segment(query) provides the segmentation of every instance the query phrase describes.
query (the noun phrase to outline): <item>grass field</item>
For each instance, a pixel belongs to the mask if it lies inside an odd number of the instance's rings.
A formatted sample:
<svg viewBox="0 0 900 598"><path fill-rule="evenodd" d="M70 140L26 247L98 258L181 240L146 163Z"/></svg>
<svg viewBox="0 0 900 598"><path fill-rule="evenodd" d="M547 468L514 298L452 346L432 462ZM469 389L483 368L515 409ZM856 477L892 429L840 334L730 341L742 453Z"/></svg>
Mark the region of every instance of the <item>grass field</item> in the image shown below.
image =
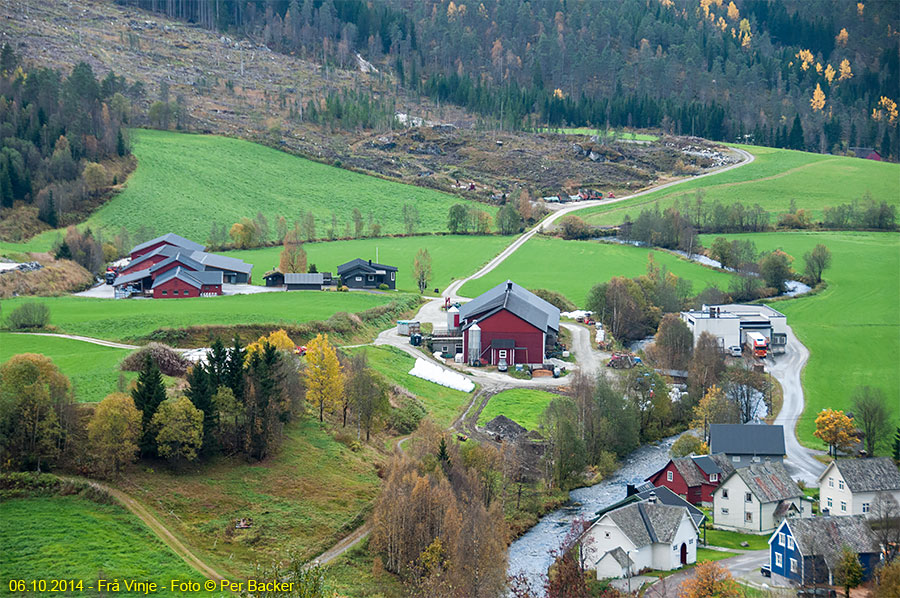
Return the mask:
<svg viewBox="0 0 900 598"><path fill-rule="evenodd" d="M810 210L815 218L821 218L823 208L851 202L869 191L874 199L900 206L900 165L848 157L833 156L754 146L736 146L750 152L756 157L753 163L715 176L688 182L634 199L606 206L586 209L577 214L592 224L619 225L628 214L634 219L644 209L657 202L662 211L677 199L693 202L698 188L704 191L704 202L708 204L717 201L727 204L738 201L748 206L759 204L772 215L773 225L779 214L787 211L791 199L795 200L797 207Z"/></svg>
<svg viewBox="0 0 900 598"><path fill-rule="evenodd" d="M356 258L369 259L398 267L397 281L398 289L413 292L419 292L414 277L413 263L418 249L426 249L432 258L432 276L429 283L429 290L436 287L443 289L453 280L472 273L498 253L512 241L512 237L486 236L429 235L425 236L371 239L303 244L310 264L316 264L318 271L329 271L337 275L337 266ZM282 248L278 247L230 252L226 254L254 264L255 283L265 284L263 277L265 272L277 266Z"/></svg>
<svg viewBox="0 0 900 598"><path fill-rule="evenodd" d="M118 364L131 351L100 346L80 341L60 338L0 333L0 363L4 362L14 355L22 353L39 353L48 356L72 382L76 398L80 402L100 401L108 394L116 391L119 373ZM136 374L129 372L122 372L128 380L132 379Z"/></svg>
<svg viewBox="0 0 900 598"><path fill-rule="evenodd" d="M179 328L195 325L228 325L254 323L293 324L326 319L340 310L353 313L387 303L397 295L377 295L359 292L349 293L302 291L201 298L193 298L174 300L129 300L97 299L71 296L44 298L15 298L3 302L3 310L7 313L23 302L36 301L48 305L51 315L51 324L64 332L111 340L127 340L141 337L163 327Z"/></svg>
<svg viewBox="0 0 900 598"><path fill-rule="evenodd" d="M0 558L0 576L3 580L3 594L8 595L7 581L11 579L39 580L66 579L84 580L85 592L74 592L92 597L100 593L86 589L99 578L110 580L139 579L168 584L171 579L203 581L203 577L185 563L156 537L135 517L117 505L104 505L76 496L18 498L0 502L0 544L3 548ZM156 595L175 595L167 589ZM122 586L122 595L139 595L126 592ZM39 592L31 595L46 595L50 592Z"/></svg>
<svg viewBox="0 0 900 598"><path fill-rule="evenodd" d="M568 241L556 238L537 237L530 240L492 272L463 286L460 292L463 296L474 297L509 278L528 289L543 288L558 291L582 307L587 294L592 286L616 276L634 277L647 273L648 254L652 253L656 262L678 276L693 282L694 295L713 283L723 290L728 288L730 277L727 273L713 270L677 257L666 252L644 248L587 241Z"/></svg>
<svg viewBox="0 0 900 598"><path fill-rule="evenodd" d="M803 270L803 255L819 243L825 244L833 254L832 266L823 274L829 288L817 295L778 302L772 305L787 316L788 323L812 354L802 376L806 407L798 425L799 438L804 444L818 448L826 448L813 436L815 416L822 408L851 409L851 394L857 385L880 387L884 392L893 423L900 418L900 369L896 356L900 355L900 303L897 298L900 287L900 234L894 233L771 233L728 237L752 239L760 250L782 249L795 258L794 268ZM712 236L703 239L708 245ZM886 445L880 452L886 454Z"/></svg>
<svg viewBox="0 0 900 598"><path fill-rule="evenodd" d="M402 598L408 595L408 589L404 586L399 577L383 570L377 576L373 572L374 555L369 551L369 541L366 540L331 562L328 566L327 576L332 586L340 595L355 598Z"/></svg>
<svg viewBox="0 0 900 598"><path fill-rule="evenodd" d="M504 415L529 430L536 430L539 424L542 415L548 404L559 395L540 390L517 388L498 393L491 398L480 414L478 420L478 425L482 427L498 415Z"/></svg>
<svg viewBox="0 0 900 598"><path fill-rule="evenodd" d="M431 419L442 428L448 427L467 404L471 394L442 386L408 374L415 364L415 358L393 347L369 347L362 348L366 353L370 367L384 375L390 383L399 385L416 395L422 402L428 411Z"/></svg>
<svg viewBox="0 0 900 598"><path fill-rule="evenodd" d="M706 535L707 544L720 547L743 550L760 550L768 548L769 535L756 535L724 530L718 530L707 528ZM749 547L745 548L740 545L744 541L748 542ZM701 540L704 532L701 530L700 534ZM698 561L699 559L699 549L698 551Z"/></svg>

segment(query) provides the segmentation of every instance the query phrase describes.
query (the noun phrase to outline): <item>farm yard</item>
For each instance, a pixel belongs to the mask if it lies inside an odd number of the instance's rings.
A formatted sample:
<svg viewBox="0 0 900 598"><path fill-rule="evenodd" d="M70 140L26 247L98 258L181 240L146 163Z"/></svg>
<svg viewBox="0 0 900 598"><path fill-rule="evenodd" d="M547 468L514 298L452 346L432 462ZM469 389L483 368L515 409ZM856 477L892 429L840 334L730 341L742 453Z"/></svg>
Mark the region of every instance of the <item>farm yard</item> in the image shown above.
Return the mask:
<svg viewBox="0 0 900 598"><path fill-rule="evenodd" d="M551 401L559 396L553 393L531 389L517 388L503 391L491 397L488 403L482 411L478 419L478 425L483 426L499 415L503 415L514 421L528 430L537 430L543 413Z"/></svg>

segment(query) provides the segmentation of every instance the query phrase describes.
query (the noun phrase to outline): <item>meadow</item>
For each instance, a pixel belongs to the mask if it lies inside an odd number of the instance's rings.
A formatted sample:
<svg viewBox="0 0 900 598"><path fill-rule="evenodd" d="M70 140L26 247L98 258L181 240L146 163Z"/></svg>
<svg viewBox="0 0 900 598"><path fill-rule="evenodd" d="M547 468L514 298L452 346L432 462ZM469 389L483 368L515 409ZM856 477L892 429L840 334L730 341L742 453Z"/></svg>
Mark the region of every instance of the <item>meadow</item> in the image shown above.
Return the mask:
<svg viewBox="0 0 900 598"><path fill-rule="evenodd" d="M118 364L131 351L101 346L75 340L53 337L0 333L0 363L4 362L14 355L24 353L38 353L48 356L71 381L77 402L93 402L102 400L106 395L116 391L119 374ZM136 375L131 372L121 372L128 381Z"/></svg>
<svg viewBox="0 0 900 598"><path fill-rule="evenodd" d="M4 594L9 579L41 580L64 579L84 580L85 591L77 594L92 596L102 595L86 588L100 578L110 580L139 579L168 584L171 579L203 581L202 577L159 540L141 521L117 504L100 504L78 496L16 498L0 502L0 544L3 548L0 564L0 576L4 581ZM175 595L166 588L156 595L168 596ZM123 586L121 595L140 595L126 592ZM218 595L203 592L204 596Z"/></svg>
<svg viewBox="0 0 900 598"><path fill-rule="evenodd" d="M543 288L558 291L583 308L586 296L593 285L606 281L615 276L635 277L646 273L650 254L657 264L664 267L677 276L693 282L693 293L696 294L713 284L726 291L732 276L722 271L710 269L664 251L591 241L571 241L547 237L534 237L492 271L483 277L468 282L459 290L462 296L475 297L509 278L528 289Z"/></svg>
<svg viewBox="0 0 900 598"><path fill-rule="evenodd" d="M397 288L402 291L419 292L414 276L413 264L418 249L426 249L432 258L432 276L428 285L429 292L436 287L442 289L455 279L461 278L475 271L503 249L512 241L512 237L492 236L434 235L309 243L303 245L310 265L315 264L319 271L329 271L336 276L337 266L356 258L367 259L398 267ZM268 248L227 252L226 254L254 264L254 283L264 285L263 274L278 265L282 246Z"/></svg>
<svg viewBox="0 0 900 598"><path fill-rule="evenodd" d="M2 302L5 314L24 302L37 302L46 304L50 308L51 324L62 332L110 340L132 340L141 338L160 328L180 328L198 325L275 324L295 324L326 319L338 311L354 313L390 302L396 295L383 294L379 295L360 292L344 293L312 291L295 291L172 300L135 299L131 300L100 299L70 296L41 298L15 298Z"/></svg>
<svg viewBox="0 0 900 598"><path fill-rule="evenodd" d="M711 177L690 181L634 199L581 211L577 214L593 225L619 225L626 215L636 219L642 209L648 209L657 203L662 211L677 201L694 203L698 189L703 191L703 201L708 204L718 201L726 205L738 201L749 207L757 203L770 213L772 225L776 222L779 214L786 212L793 199L797 208L809 210L815 218L821 218L823 208L851 202L862 197L867 190L876 201L885 201L900 208L900 165L848 157L826 155L764 147L736 145L756 156L753 163Z"/></svg>
<svg viewBox="0 0 900 598"><path fill-rule="evenodd" d="M802 374L806 408L798 423L798 436L803 444L817 448L826 448L814 435L816 414L823 408L852 410L852 393L859 384L883 389L893 423L900 419L900 369L896 358L900 353L900 305L897 293L900 288L900 235L892 233L844 232L735 234L727 237L753 240L759 250L782 249L794 258L794 269L802 271L804 254L820 243L828 247L832 255L832 266L823 273L828 288L814 295L776 302L771 305L786 315L790 326L812 354ZM711 235L703 238L705 245L713 241ZM879 452L888 454L886 445Z"/></svg>
<svg viewBox="0 0 900 598"><path fill-rule="evenodd" d="M529 430L537 430L542 414L551 401L559 396L549 392L539 390L519 388L509 390L503 391L491 397L479 416L478 425L483 426L499 415L503 415Z"/></svg>

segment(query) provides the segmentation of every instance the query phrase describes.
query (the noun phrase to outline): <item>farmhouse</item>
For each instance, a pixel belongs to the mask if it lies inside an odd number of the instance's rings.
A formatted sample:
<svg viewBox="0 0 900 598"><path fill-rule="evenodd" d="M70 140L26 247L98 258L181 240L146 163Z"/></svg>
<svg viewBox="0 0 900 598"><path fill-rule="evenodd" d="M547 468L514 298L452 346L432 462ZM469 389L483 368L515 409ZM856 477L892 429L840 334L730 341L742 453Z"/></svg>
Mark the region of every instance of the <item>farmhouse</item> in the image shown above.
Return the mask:
<svg viewBox="0 0 900 598"><path fill-rule="evenodd" d="M179 266L162 274L154 280L151 289L154 298L201 297L217 296L222 294L222 273L218 271L191 271Z"/></svg>
<svg viewBox="0 0 900 598"><path fill-rule="evenodd" d="M712 454L723 454L730 460L733 467L743 467L765 461L782 463L785 452L785 446L783 426L750 422L746 424L710 424L709 429L709 447Z"/></svg>
<svg viewBox="0 0 900 598"><path fill-rule="evenodd" d="M818 480L820 491L820 511L834 516L855 515L869 515L877 494L886 493L900 504L900 472L889 457L837 460L831 462Z"/></svg>
<svg viewBox="0 0 900 598"><path fill-rule="evenodd" d="M877 539L862 516L832 517L825 516L807 519L784 519L769 540L770 564L771 572L798 584L834 583L835 569L841 556L843 547L848 547L857 554L864 571L864 579L869 579L881 558L881 550Z"/></svg>
<svg viewBox="0 0 900 598"><path fill-rule="evenodd" d="M696 505L711 506L713 501L713 493L723 479L732 472L734 468L726 457L720 454L714 455L693 456L673 459L659 471L648 477L647 481L657 486L665 487L679 496L683 497L691 504Z"/></svg>
<svg viewBox="0 0 900 598"><path fill-rule="evenodd" d="M166 246L187 251L188 253L196 251L204 251L206 247L173 233L168 233L159 237L133 247L130 253L130 257L132 261L159 248Z"/></svg>
<svg viewBox="0 0 900 598"><path fill-rule="evenodd" d="M596 569L598 579L628 577L644 569L670 570L695 562L698 537L698 529L687 508L648 501L633 503L605 513L582 535L581 546L587 568Z"/></svg>
<svg viewBox="0 0 900 598"><path fill-rule="evenodd" d="M784 353L787 342L787 331L786 316L766 305L734 305L703 305L700 311L681 312L681 318L692 332L695 346L702 332L708 332L717 339L717 343L723 351L735 347L742 347L747 342L747 332L757 332L765 336L773 353Z"/></svg>
<svg viewBox="0 0 900 598"><path fill-rule="evenodd" d="M652 486L652 484L646 484L650 488L637 490L633 486L629 487L630 494L620 501L597 512L596 516L601 517L605 514L620 507L639 502L650 503L656 502L666 505L686 508L698 529L706 520L706 516L703 511L692 505L683 498L664 486Z"/></svg>
<svg viewBox="0 0 900 598"><path fill-rule="evenodd" d="M559 331L560 309L511 281L507 280L459 308L459 325L463 338L463 351L469 364L482 363L497 364L503 359L509 364L524 364L541 367L547 348L555 345Z"/></svg>
<svg viewBox="0 0 900 598"><path fill-rule="evenodd" d="M396 276L398 269L392 266L375 263L370 260L364 260L358 258L337 267L337 272L342 284L350 288L378 288L382 283L390 289L396 289Z"/></svg>
<svg viewBox="0 0 900 598"><path fill-rule="evenodd" d="M872 160L877 161L882 161L883 159L879 152L872 148L856 147L852 147L848 149L853 152L855 156L859 158Z"/></svg>
<svg viewBox="0 0 900 598"><path fill-rule="evenodd" d="M802 503L803 492L791 478L781 463L764 463L735 469L714 492L713 497L714 508L713 513L716 528L756 534L771 533L783 518L811 517L811 508Z"/></svg>

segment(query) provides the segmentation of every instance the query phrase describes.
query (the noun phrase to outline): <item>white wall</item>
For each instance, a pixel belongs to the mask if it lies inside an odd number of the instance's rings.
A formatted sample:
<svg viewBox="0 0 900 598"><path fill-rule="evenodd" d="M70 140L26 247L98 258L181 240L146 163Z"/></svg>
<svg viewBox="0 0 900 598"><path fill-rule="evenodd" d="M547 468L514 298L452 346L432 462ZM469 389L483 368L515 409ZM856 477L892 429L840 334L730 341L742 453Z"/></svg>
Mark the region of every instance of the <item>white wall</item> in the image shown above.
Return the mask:
<svg viewBox="0 0 900 598"><path fill-rule="evenodd" d="M877 492L862 492L852 493L845 483L841 489L842 476L837 467L830 464L821 478L820 489L820 510L829 509L829 513L833 516L855 515L864 514L864 504L868 504L870 509L874 504ZM900 489L889 493L900 505ZM841 509L841 502L846 502L846 511ZM832 507L828 506L828 498L832 498Z"/></svg>
<svg viewBox="0 0 900 598"><path fill-rule="evenodd" d="M741 344L740 322L738 318L717 318L699 317L688 312L682 312L681 317L692 331L695 345L703 332L708 332L718 339L721 339L719 345L727 349L729 346Z"/></svg>
<svg viewBox="0 0 900 598"><path fill-rule="evenodd" d="M760 504L756 496L751 493L751 501L746 501L745 495L749 492L749 488L739 476L735 475L730 477L726 483L717 488L713 496L714 500L713 517L715 527L748 533L759 534L771 533L780 524L780 518L776 519L774 513L780 501L769 502ZM811 516L811 509L803 503L800 496L788 501L795 505L801 517ZM747 522L745 516L747 512L751 513L752 521ZM726 489L728 493L728 498L723 498ZM728 513L723 513L721 509L728 509Z"/></svg>

